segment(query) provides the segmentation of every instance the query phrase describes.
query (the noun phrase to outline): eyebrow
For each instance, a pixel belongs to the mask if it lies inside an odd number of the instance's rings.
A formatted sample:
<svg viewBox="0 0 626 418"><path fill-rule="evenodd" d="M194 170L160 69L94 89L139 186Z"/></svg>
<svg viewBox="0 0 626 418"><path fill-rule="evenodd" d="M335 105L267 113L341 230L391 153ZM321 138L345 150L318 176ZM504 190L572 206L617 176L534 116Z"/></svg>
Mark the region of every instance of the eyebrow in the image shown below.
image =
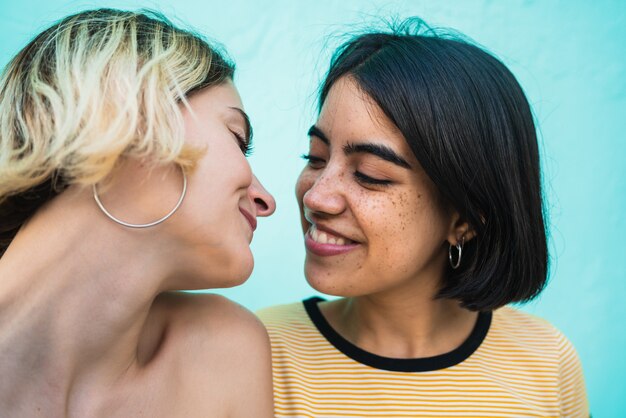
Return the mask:
<svg viewBox="0 0 626 418"><path fill-rule="evenodd" d="M308 135L309 137L314 136L319 138L323 142L328 145L331 144L326 136L317 126L314 125L309 128Z"/></svg>
<svg viewBox="0 0 626 418"><path fill-rule="evenodd" d="M241 109L237 107L231 107L229 108L238 112L242 117L244 121L246 138L247 142L252 143L253 131L248 115Z"/></svg>
<svg viewBox="0 0 626 418"><path fill-rule="evenodd" d="M412 169L411 165L402 157L392 149L389 147L381 144L371 143L350 143L343 146L344 153L347 155L362 153L371 154L379 158L407 169ZM308 131L308 135L316 137L329 146L330 142L328 138L317 126L313 125Z"/></svg>

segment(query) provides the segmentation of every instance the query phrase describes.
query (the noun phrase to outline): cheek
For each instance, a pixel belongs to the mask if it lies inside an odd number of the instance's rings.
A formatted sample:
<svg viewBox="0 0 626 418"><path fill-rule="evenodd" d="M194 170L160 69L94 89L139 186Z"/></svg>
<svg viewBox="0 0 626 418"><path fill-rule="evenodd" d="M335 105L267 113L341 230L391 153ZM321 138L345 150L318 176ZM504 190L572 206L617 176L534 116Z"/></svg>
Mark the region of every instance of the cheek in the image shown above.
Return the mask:
<svg viewBox="0 0 626 418"><path fill-rule="evenodd" d="M445 231L442 214L437 211L434 206L418 195L406 193L401 193L386 201L382 202L372 202L371 211L368 216L369 222L365 221L363 228L370 228L370 234L372 242L372 251L378 260L385 260L385 268L390 268L394 265L403 269L409 269L417 264L427 263L439 250L444 239Z"/></svg>
<svg viewBox="0 0 626 418"><path fill-rule="evenodd" d="M252 183L252 172L249 165L240 151L233 152L227 148L214 147L207 150L206 154L200 159L194 171L188 177L188 188L184 203L185 207L190 215L189 233L201 240L208 241L214 244L221 237L231 235L230 228L237 228L239 220L238 202L245 194L244 189Z"/></svg>
<svg viewBox="0 0 626 418"><path fill-rule="evenodd" d="M413 225L411 225L415 220L415 215L403 196L399 195L389 199L372 200L370 199L363 201L366 211L362 211L364 215L361 224L375 252L383 252L389 255L396 253L411 244L411 237L416 237L411 232ZM385 255L382 259L387 259Z"/></svg>
<svg viewBox="0 0 626 418"><path fill-rule="evenodd" d="M251 186L253 177L251 168L247 160L241 151L237 146L226 139L207 150L206 153L199 163L194 174L201 178L207 191L211 190L216 193L234 193L237 189Z"/></svg>
<svg viewBox="0 0 626 418"><path fill-rule="evenodd" d="M306 192L311 189L315 181L316 176L308 168L304 168L297 180L296 185L296 197L299 205L302 210L303 204L303 199Z"/></svg>

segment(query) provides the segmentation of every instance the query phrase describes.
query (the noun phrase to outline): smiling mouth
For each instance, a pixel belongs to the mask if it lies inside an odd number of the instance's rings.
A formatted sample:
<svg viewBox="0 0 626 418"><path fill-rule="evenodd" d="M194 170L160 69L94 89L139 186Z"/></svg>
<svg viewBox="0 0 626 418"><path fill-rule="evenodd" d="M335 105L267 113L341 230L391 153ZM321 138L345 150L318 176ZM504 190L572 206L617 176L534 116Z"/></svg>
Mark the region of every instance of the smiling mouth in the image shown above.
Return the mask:
<svg viewBox="0 0 626 418"><path fill-rule="evenodd" d="M315 242L319 244L325 245L350 246L356 244L356 242L344 237L338 236L326 231L320 231L314 223L309 227L308 236Z"/></svg>
<svg viewBox="0 0 626 418"><path fill-rule="evenodd" d="M257 220L248 212L244 209L243 208L239 208L239 209L242 214L246 219L250 225L251 228L253 232L256 230L257 226Z"/></svg>

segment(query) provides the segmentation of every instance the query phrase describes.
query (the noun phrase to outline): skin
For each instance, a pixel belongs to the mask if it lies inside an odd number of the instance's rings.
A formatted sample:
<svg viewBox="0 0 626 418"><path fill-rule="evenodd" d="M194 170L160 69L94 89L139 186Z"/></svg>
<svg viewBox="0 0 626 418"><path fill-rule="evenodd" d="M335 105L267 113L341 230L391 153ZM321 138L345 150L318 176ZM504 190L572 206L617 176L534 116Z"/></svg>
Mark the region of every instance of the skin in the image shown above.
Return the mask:
<svg viewBox="0 0 626 418"><path fill-rule="evenodd" d="M473 233L454 210L442 201L435 186L421 168L401 133L376 104L347 76L334 83L325 101L310 138L309 164L304 168L297 182L296 193L300 208L303 231L306 235L312 225L354 242L354 248L342 255L320 256L307 247L305 274L310 285L320 292L341 297L337 300L321 303L320 309L333 328L352 343L372 353L392 358L417 358L443 354L456 348L470 335L478 314L461 308L456 301L433 299L439 289L448 261L448 246L463 238L467 241L473 238ZM409 167L400 166L367 152L345 152L348 147L367 143L385 147L407 162ZM385 185L372 183L368 178L387 181Z"/></svg>
<svg viewBox="0 0 626 418"><path fill-rule="evenodd" d="M184 294L173 290L235 286L246 280L254 266L249 247L253 231L240 209L248 211L254 217L272 215L276 205L254 176L234 134L245 131L244 118L234 108L243 109L237 89L229 82L197 92L188 99L194 115L184 109L186 137L191 145L207 149L193 172L188 175L188 192L180 209L162 225L136 231L117 225L102 214L95 203L90 189L72 186L42 208L24 225L0 261L0 376L0 409L9 416L48 417L221 417L273 417L269 342L263 326L250 312L220 296ZM111 176L101 194L104 205L115 215L129 222L150 222L171 210L181 193L182 176L176 165L155 169L136 161L125 161Z"/></svg>

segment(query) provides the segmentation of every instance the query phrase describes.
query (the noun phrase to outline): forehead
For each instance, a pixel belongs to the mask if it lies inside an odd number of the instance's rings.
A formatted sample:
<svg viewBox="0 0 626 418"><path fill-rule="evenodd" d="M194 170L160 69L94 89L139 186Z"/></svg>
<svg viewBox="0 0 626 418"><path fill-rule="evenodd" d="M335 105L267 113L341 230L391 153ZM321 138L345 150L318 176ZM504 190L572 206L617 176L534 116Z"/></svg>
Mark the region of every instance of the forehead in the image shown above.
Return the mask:
<svg viewBox="0 0 626 418"><path fill-rule="evenodd" d="M344 139L351 141L384 142L399 151L411 153L409 148L400 130L385 114L372 98L364 92L351 77L342 77L333 84L324 102L316 125L326 133L331 141Z"/></svg>
<svg viewBox="0 0 626 418"><path fill-rule="evenodd" d="M188 99L189 104L195 112L219 111L221 113L233 107L243 109L242 101L238 91L232 82L228 80L217 85L208 87L192 94Z"/></svg>

